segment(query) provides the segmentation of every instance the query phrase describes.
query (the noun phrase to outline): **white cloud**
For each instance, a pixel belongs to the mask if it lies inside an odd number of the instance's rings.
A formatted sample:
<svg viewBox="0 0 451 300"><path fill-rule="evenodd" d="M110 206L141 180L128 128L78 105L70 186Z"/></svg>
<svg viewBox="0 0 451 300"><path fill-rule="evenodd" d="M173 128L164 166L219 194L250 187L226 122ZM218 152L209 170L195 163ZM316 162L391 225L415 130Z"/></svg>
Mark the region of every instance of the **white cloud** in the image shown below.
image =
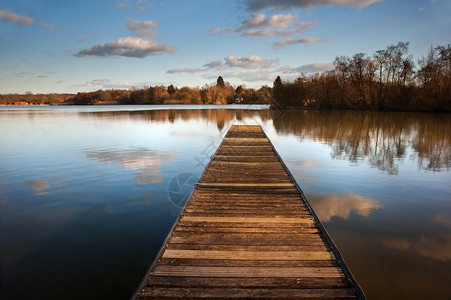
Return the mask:
<svg viewBox="0 0 451 300"><path fill-rule="evenodd" d="M325 41L325 39L323 39L316 37L307 37L299 39L287 38L274 43L273 46L274 49L280 49L288 45L303 44L307 44Z"/></svg>
<svg viewBox="0 0 451 300"><path fill-rule="evenodd" d="M157 22L150 20L144 21L130 20L128 23L127 28L131 31L133 32L139 37L147 39L151 39L155 37L156 35L155 31L151 29L159 27L158 26L158 22Z"/></svg>
<svg viewBox="0 0 451 300"><path fill-rule="evenodd" d="M225 66L222 61L223 60L212 60L211 62L204 65L204 67L214 69L224 69L224 65Z"/></svg>
<svg viewBox="0 0 451 300"><path fill-rule="evenodd" d="M0 10L0 19L2 19L6 22L10 22L17 23L22 26L30 25L34 23L34 19L30 17L22 15L23 14L18 14L5 10Z"/></svg>
<svg viewBox="0 0 451 300"><path fill-rule="evenodd" d="M101 57L114 56L123 56L128 57L143 58L147 56L154 55L158 53L175 53L175 48L170 45L164 44L158 44L155 42L150 40L146 40L141 38L126 37L124 38L120 38L110 43L103 43L81 51L76 56L83 57L93 57L97 56Z"/></svg>
<svg viewBox="0 0 451 300"><path fill-rule="evenodd" d="M198 73L204 71L203 69L197 68L174 68L176 69L171 69L166 72L166 73L170 74L179 73Z"/></svg>
<svg viewBox="0 0 451 300"><path fill-rule="evenodd" d="M299 21L297 17L290 14L286 15L278 14L267 18L265 14L264 13L253 15L243 22L242 28L248 28L271 27L277 27L286 28L297 21Z"/></svg>
<svg viewBox="0 0 451 300"><path fill-rule="evenodd" d="M294 7L303 8L308 8L320 6L346 6L357 7L362 8L374 4L383 0L286 0L282 1L278 0L243 0L248 9L252 11L256 11L268 8L271 9L289 9Z"/></svg>
<svg viewBox="0 0 451 300"><path fill-rule="evenodd" d="M278 14L268 17L265 14L261 13L252 15L243 21L241 26L233 31L240 34L245 37L258 38L284 37L286 38L273 43L273 47L276 49L282 48L286 45L308 43L319 41L319 38L304 38L296 37L315 26L319 26L321 24L317 21L305 22L300 22L297 16L290 14Z"/></svg>
<svg viewBox="0 0 451 300"><path fill-rule="evenodd" d="M272 29L252 30L248 30L243 32L242 35L244 36L257 37L261 37L284 36L291 36L295 34L300 34L306 31L312 27L314 26L318 26L320 24L317 20L312 22L299 22L295 28L284 28Z"/></svg>
<svg viewBox="0 0 451 300"><path fill-rule="evenodd" d="M249 56L242 56L238 57L234 56L229 56L221 60L213 60L209 63L203 65L203 68L176 68L168 70L166 73L170 74L179 73L195 73L208 72L214 70L216 73L212 74L208 73L201 76L207 79L217 78L217 70L222 72L225 70L234 68L251 69L261 69L256 72L249 72L231 71L221 74L224 74L230 77L243 79L245 81L259 81L274 77L274 74L269 75L262 69L272 69L278 67L278 59L266 59L260 56L253 55Z"/></svg>
<svg viewBox="0 0 451 300"><path fill-rule="evenodd" d="M278 69L278 73L279 72L283 74L287 74L312 73L318 73L328 71L334 69L334 64L330 62L318 62L320 63L315 63L302 65L298 67L285 66Z"/></svg>
<svg viewBox="0 0 451 300"><path fill-rule="evenodd" d="M109 43L101 43L95 46L79 51L76 56L83 57L93 57L120 56L142 58L159 53L173 53L177 50L172 46L167 44L158 44L155 39L156 34L153 28L158 28L158 23L151 20L144 21L130 20L127 25L128 29L136 34L139 38L131 37L121 37Z"/></svg>
<svg viewBox="0 0 451 300"><path fill-rule="evenodd" d="M260 56L252 55L250 56L239 56L241 57L230 56L226 57L225 60L226 64L231 67L236 67L248 69L265 68L274 68L278 66L278 60L276 59L266 59Z"/></svg>

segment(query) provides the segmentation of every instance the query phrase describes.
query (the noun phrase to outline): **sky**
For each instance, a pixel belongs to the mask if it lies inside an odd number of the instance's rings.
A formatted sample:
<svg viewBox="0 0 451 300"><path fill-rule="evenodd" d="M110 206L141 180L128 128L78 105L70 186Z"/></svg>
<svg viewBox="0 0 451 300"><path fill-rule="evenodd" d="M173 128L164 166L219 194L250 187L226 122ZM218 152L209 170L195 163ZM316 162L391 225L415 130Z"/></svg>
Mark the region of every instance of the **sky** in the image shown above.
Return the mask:
<svg viewBox="0 0 451 300"><path fill-rule="evenodd" d="M384 49L401 41L410 43L409 51L416 63L433 46L451 44L451 1L447 0L154 0L82 0L72 1L50 0L0 0L0 93L72 93L95 90L140 88L148 86L165 85L199 87L214 83L219 75L234 86L243 85L254 89L266 85L271 86L278 75L284 80L293 80L303 73L309 74L332 69L335 57L341 55L352 56L357 53L365 53L370 56L378 50Z"/></svg>

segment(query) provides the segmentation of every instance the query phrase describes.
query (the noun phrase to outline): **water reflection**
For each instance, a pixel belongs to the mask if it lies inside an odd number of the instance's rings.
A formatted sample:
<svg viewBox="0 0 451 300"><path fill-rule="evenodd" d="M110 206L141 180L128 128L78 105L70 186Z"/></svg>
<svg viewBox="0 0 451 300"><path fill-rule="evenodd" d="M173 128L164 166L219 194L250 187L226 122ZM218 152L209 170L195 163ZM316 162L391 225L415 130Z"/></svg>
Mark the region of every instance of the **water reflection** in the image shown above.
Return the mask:
<svg viewBox="0 0 451 300"><path fill-rule="evenodd" d="M348 193L346 194L322 195L307 195L307 198L313 207L316 213L322 222L330 222L332 217L340 217L344 219L348 219L352 211L353 211L362 217L368 218L373 210L383 207L379 202L370 198L355 194Z"/></svg>
<svg viewBox="0 0 451 300"><path fill-rule="evenodd" d="M141 185L145 184L162 182L163 180L160 174L161 172L161 163L164 161L172 161L176 159L177 153L161 154L157 151L144 148L139 149L121 150L110 150L106 149L98 150L90 150L86 152L87 157L108 164L117 164L126 169L131 170L138 170L140 171L135 173L135 183Z"/></svg>
<svg viewBox="0 0 451 300"><path fill-rule="evenodd" d="M4 196L2 191L3 187L3 181L0 177L0 206L3 205L6 201L6 197Z"/></svg>
<svg viewBox="0 0 451 300"><path fill-rule="evenodd" d="M439 224L445 227L451 228L451 214L449 215L448 215L444 213L439 213L434 217L434 221L438 224Z"/></svg>
<svg viewBox="0 0 451 300"><path fill-rule="evenodd" d="M40 196L45 195L49 192L48 191L51 187L51 186L48 180L37 180L33 181L29 181L27 184L28 187L32 189L35 193L35 194Z"/></svg>
<svg viewBox="0 0 451 300"><path fill-rule="evenodd" d="M105 119L124 119L136 121L140 121L164 123L170 123L172 124L178 121L201 120L207 123L215 123L218 131L221 131L234 121L251 120L256 120L257 123L265 122L271 119L271 114L270 110L258 110L248 109L180 109L176 110L166 109L157 110L135 111L104 111L84 112L80 113L80 116L86 118L95 117Z"/></svg>
<svg viewBox="0 0 451 300"><path fill-rule="evenodd" d="M394 249L406 251L411 251L417 254L428 258L437 260L442 261L451 261L451 235L423 235L418 238L413 240L409 240L400 238L387 238L383 240L383 244L388 247Z"/></svg>
<svg viewBox="0 0 451 300"><path fill-rule="evenodd" d="M399 163L405 159L416 159L419 170L425 170L437 172L451 168L451 118L445 114L387 113L344 111L289 111L285 112L273 111L272 116L274 127L279 134L294 134L303 140L307 139L326 143L331 146L333 159L343 159L355 162L366 160L370 166L375 167L390 174L398 174Z"/></svg>
<svg viewBox="0 0 451 300"><path fill-rule="evenodd" d="M2 277L5 299L26 298L66 298L75 281L78 287L69 296L79 299L95 298L128 299L151 263L179 212L171 202L171 195L182 195L183 189L171 189L170 181L182 173L189 172L200 178L204 164L196 166L198 157L218 145L231 124L261 124L274 144L343 255L369 299L448 299L450 294L451 246L450 178L451 118L447 115L390 113L310 111L279 112L266 110L226 109L172 109L168 107L120 107L49 108L42 110L0 111L0 133L2 140L0 151L0 244ZM40 281L24 288L23 282ZM103 283L94 285L101 277Z"/></svg>

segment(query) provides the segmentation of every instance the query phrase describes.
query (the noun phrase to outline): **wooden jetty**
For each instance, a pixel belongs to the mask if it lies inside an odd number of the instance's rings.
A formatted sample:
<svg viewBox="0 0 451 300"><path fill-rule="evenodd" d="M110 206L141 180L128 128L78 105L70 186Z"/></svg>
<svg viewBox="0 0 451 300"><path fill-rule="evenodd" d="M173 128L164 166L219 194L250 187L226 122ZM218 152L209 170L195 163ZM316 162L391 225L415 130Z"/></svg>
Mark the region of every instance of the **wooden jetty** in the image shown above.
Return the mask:
<svg viewBox="0 0 451 300"><path fill-rule="evenodd" d="M174 225L160 251L132 299L365 299L364 295L345 264L341 256L289 172L260 126L232 126L195 187L178 219Z"/></svg>

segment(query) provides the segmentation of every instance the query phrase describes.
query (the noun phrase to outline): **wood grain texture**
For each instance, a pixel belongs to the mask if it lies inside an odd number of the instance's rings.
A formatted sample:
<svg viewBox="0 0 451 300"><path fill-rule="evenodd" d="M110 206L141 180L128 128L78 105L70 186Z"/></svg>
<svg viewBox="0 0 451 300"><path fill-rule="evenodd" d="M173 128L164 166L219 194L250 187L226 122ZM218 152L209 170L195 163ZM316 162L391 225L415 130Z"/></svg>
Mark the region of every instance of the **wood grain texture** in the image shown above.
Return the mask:
<svg viewBox="0 0 451 300"><path fill-rule="evenodd" d="M135 295L133 299L356 299L358 294L355 286L343 270L332 249L289 173L279 159L271 143L259 126L232 126L201 177L177 221Z"/></svg>

